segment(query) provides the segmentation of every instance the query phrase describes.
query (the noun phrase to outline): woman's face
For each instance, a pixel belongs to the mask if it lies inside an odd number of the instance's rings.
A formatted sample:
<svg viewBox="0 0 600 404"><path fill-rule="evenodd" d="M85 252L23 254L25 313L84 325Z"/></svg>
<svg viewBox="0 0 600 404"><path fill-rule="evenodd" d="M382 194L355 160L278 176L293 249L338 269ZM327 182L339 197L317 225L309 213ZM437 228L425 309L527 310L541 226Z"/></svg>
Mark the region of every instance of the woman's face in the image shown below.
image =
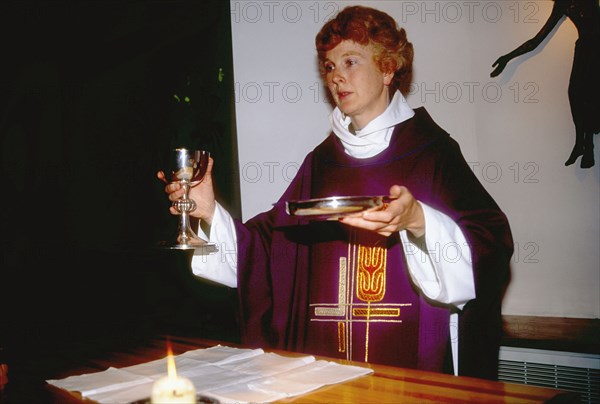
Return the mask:
<svg viewBox="0 0 600 404"><path fill-rule="evenodd" d="M379 69L374 60L371 46L364 46L349 40L345 40L326 53L324 63L326 83L339 109L346 115L350 117L355 129L361 129L372 120L385 111L388 104L388 88L394 73L382 73Z"/></svg>

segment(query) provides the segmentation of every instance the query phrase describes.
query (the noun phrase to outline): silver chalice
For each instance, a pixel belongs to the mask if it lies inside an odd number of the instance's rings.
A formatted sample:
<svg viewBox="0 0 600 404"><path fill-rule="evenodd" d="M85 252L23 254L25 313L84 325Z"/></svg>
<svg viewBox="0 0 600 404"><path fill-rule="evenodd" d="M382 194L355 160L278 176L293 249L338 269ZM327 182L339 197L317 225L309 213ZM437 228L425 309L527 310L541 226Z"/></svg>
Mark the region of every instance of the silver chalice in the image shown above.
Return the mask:
<svg viewBox="0 0 600 404"><path fill-rule="evenodd" d="M194 249L196 254L209 254L218 251L217 246L202 239L193 231L190 225L190 212L196 209L196 204L193 200L189 198L189 192L191 188L201 183L206 173L210 155L209 151L201 150L191 150L184 148L177 148L170 151L162 168L166 180L170 182L179 182L184 190L184 195L172 205L179 213L179 225L177 235L173 241L161 242L161 246L167 248L185 250Z"/></svg>

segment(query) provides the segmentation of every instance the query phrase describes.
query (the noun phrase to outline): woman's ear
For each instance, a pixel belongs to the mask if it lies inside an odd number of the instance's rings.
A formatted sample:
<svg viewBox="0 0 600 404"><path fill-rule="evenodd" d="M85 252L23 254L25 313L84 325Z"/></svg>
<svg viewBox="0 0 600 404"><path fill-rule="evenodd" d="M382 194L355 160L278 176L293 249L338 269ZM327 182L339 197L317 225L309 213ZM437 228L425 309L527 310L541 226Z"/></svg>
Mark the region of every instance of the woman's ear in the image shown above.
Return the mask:
<svg viewBox="0 0 600 404"><path fill-rule="evenodd" d="M393 79L395 73L393 72L387 72L389 73L384 73L383 78L384 85L388 86L392 83L392 79Z"/></svg>

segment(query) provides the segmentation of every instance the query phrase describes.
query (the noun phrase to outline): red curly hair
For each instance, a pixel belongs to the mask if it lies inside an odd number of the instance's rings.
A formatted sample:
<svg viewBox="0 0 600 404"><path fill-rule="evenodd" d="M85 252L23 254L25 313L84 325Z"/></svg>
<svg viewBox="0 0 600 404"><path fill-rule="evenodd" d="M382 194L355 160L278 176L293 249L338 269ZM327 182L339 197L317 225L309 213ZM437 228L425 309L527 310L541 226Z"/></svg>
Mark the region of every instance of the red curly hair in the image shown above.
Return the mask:
<svg viewBox="0 0 600 404"><path fill-rule="evenodd" d="M349 40L365 46L371 45L374 55L374 60L381 72L395 72L394 77L389 87L391 95L398 89L405 92L410 84L413 58L414 53L412 43L408 42L405 30L398 27L395 20L387 14L376 9L362 6L349 6L340 11L336 17L326 23L317 35L315 40L321 74L324 74L324 62L327 52L335 47L344 40Z"/></svg>

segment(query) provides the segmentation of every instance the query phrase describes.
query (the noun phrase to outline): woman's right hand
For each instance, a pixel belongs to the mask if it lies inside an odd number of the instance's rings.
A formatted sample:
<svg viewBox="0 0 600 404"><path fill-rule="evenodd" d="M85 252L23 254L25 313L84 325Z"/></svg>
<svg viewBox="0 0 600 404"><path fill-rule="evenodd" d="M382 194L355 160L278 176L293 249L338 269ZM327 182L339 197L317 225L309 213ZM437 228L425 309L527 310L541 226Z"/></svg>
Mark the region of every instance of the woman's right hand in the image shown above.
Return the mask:
<svg viewBox="0 0 600 404"><path fill-rule="evenodd" d="M188 197L196 202L196 209L190 212L190 216L198 218L211 225L213 216L216 205L212 179L212 169L214 162L211 156L209 160L206 173L201 182L190 189ZM163 172L158 170L157 178L166 183L164 190L168 195L168 199L172 202L176 201L184 195L183 188L179 182L168 182ZM171 205L170 210L171 214L177 215L179 214L175 208Z"/></svg>

